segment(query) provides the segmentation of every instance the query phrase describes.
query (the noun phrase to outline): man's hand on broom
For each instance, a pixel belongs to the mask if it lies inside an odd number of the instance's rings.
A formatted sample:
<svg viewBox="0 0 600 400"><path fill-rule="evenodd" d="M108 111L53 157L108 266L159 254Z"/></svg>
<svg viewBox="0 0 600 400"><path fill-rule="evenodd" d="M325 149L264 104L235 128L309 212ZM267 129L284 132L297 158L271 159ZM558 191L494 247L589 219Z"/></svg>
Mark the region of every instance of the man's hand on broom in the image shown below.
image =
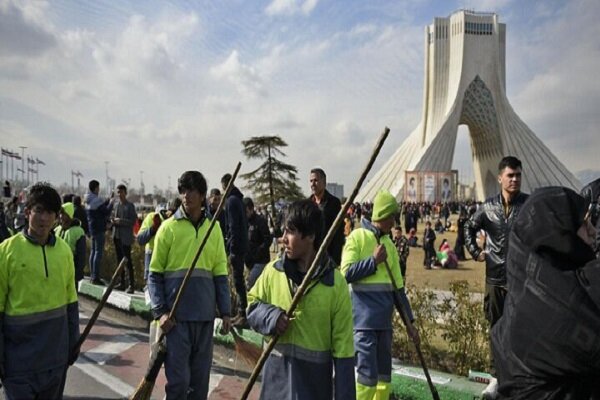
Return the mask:
<svg viewBox="0 0 600 400"><path fill-rule="evenodd" d="M409 336L417 346L420 344L420 337L418 331L412 322L408 322L406 328L407 328L407 332Z"/></svg>
<svg viewBox="0 0 600 400"><path fill-rule="evenodd" d="M221 335L225 335L229 333L231 331L232 325L231 320L229 316L223 316L222 319L222 324L219 332Z"/></svg>
<svg viewBox="0 0 600 400"><path fill-rule="evenodd" d="M288 328L291 320L284 312L278 317L277 323L276 321L275 331L277 335L283 335Z"/></svg>
<svg viewBox="0 0 600 400"><path fill-rule="evenodd" d="M169 318L169 314L165 313L160 317L159 321L159 325L162 332L166 334L167 333L175 326L175 322L174 320Z"/></svg>

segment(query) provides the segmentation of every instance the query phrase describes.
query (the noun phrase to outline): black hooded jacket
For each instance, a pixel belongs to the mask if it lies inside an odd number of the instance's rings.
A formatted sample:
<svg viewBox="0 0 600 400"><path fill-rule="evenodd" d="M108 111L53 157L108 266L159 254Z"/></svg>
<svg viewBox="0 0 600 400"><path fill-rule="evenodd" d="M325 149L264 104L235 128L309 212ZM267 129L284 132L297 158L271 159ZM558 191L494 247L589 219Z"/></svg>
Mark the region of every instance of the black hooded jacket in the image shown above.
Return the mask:
<svg viewBox="0 0 600 400"><path fill-rule="evenodd" d="M238 188L234 186L229 193L225 205L225 226L226 250L228 255L238 256L243 258L248 250L248 233L247 222L244 205L242 200L243 196Z"/></svg>
<svg viewBox="0 0 600 400"><path fill-rule="evenodd" d="M600 257L600 177L587 185L582 189L581 194L586 200L589 205L590 221L595 226L596 230L596 234L594 247L596 252L596 258Z"/></svg>
<svg viewBox="0 0 600 400"><path fill-rule="evenodd" d="M506 216L504 210L502 195L499 194L486 200L465 224L464 228L465 238L465 244L469 252L475 260L477 259L482 250L478 247L476 240L477 232L482 229L486 232L486 283L503 287L506 283L506 273L505 269L506 255L508 248L508 236L512 225L518 216L520 211L529 195L521 192L519 192L512 200L509 214Z"/></svg>
<svg viewBox="0 0 600 400"><path fill-rule="evenodd" d="M570 189L553 187L537 190L524 206L514 222L511 233L506 267L508 291L503 316L492 330L492 346L499 385L499 392L504 398L519 399L590 399L593 393L600 394L600 294L600 262L594 258L593 250L577 236L577 230L581 225L586 211L584 199Z"/></svg>

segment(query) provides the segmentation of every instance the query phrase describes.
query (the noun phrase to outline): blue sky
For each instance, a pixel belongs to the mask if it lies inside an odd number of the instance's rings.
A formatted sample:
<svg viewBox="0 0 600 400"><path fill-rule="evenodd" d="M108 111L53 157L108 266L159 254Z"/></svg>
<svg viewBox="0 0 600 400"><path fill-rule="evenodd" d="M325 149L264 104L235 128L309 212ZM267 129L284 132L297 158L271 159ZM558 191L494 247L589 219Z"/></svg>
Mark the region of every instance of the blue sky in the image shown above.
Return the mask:
<svg viewBox="0 0 600 400"><path fill-rule="evenodd" d="M301 187L308 193L308 171L317 164L328 172L328 180L343 183L349 192L382 128L389 125L391 133L375 169L391 154L417 125L421 117L423 74L423 32L436 16L445 17L460 8L497 12L507 27L507 95L515 111L573 173L588 169L599 171L600 82L596 75L600 68L600 2L592 0L556 1L340 1L306 0L174 2L157 1L23 2L0 0L0 145L13 150L27 145L27 152L45 161L40 177L56 184L71 181L70 169L82 171L85 180L96 178L104 183L105 161L109 161L109 174L119 182L126 178L137 188L142 170L147 189L157 185L164 188L185 170L196 169L205 173L212 187L241 160L244 173L258 164L243 158L240 142L254 135L278 134L288 142L286 161L298 166ZM468 136L461 129L454 160L455 167L466 170L471 161Z"/></svg>

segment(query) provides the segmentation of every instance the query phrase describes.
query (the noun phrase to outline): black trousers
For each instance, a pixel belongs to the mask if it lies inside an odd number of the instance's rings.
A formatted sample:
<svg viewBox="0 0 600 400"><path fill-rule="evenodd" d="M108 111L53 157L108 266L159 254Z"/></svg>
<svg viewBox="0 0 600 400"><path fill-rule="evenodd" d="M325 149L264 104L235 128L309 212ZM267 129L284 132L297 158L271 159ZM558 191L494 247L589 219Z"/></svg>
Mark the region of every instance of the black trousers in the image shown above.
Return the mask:
<svg viewBox="0 0 600 400"><path fill-rule="evenodd" d="M505 300L506 299L507 291L505 287L493 285L486 282L484 300L484 311L486 320L490 323L490 373L495 376L495 370L491 336L491 330L495 323L502 317Z"/></svg>
<svg viewBox="0 0 600 400"><path fill-rule="evenodd" d="M132 261L131 256L131 245L122 245L120 238L113 238L117 261L118 265L125 256L128 260L127 263L126 268L121 271L120 284L121 286L125 286L126 283L125 278L125 269L127 270L129 278L129 287L134 288L134 273Z"/></svg>

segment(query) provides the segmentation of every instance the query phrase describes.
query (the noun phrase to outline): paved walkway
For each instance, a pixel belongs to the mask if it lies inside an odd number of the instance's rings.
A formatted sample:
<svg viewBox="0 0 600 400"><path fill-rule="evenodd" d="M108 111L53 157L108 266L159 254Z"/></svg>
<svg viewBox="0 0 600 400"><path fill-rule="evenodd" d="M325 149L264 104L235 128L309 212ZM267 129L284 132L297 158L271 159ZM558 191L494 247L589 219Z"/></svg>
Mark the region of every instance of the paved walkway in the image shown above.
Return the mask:
<svg viewBox="0 0 600 400"><path fill-rule="evenodd" d="M148 334L137 331L131 330L126 326L98 320L84 344L79 358L73 367L96 379L100 383L108 387L117 394L117 398L128 398L143 378L149 363L149 353ZM232 351L216 346L212 372L210 380L209 399L239 399L246 382L246 378L237 375L246 375L241 364L239 372L236 367L242 361L235 360ZM163 368L157 378L152 397L154 399L164 399L164 386L166 382ZM255 385L249 399L258 399L259 385ZM80 315L81 331L88 322L88 315Z"/></svg>
<svg viewBox="0 0 600 400"><path fill-rule="evenodd" d="M76 367L104 382L122 397L127 397L133 392L143 377L148 366L149 348L147 334L129 330L125 327L117 327L97 324L84 347ZM235 353L231 348L231 336L215 335L215 350L213 370L211 378L209 399L239 399L246 381L248 368L236 359ZM148 320L150 311L143 293L137 291L134 295L130 295L116 290L109 298L108 303L132 315L138 315ZM466 378L430 370L435 386L451 388L472 396L479 393L485 385L470 381ZM395 375L423 382L425 378L420 367L411 367L395 364L394 369ZM85 295L97 299L102 297L105 287L93 285L86 281L81 281L80 292ZM154 389L153 398L160 399L164 397L165 372L161 371ZM451 297L451 293L446 291L435 291L438 301ZM256 384L249 399L258 399L259 388ZM248 339L256 343L255 332L245 331ZM474 294L475 300L481 301L481 294ZM88 320L82 317L82 330ZM221 347L218 343L228 345Z"/></svg>

